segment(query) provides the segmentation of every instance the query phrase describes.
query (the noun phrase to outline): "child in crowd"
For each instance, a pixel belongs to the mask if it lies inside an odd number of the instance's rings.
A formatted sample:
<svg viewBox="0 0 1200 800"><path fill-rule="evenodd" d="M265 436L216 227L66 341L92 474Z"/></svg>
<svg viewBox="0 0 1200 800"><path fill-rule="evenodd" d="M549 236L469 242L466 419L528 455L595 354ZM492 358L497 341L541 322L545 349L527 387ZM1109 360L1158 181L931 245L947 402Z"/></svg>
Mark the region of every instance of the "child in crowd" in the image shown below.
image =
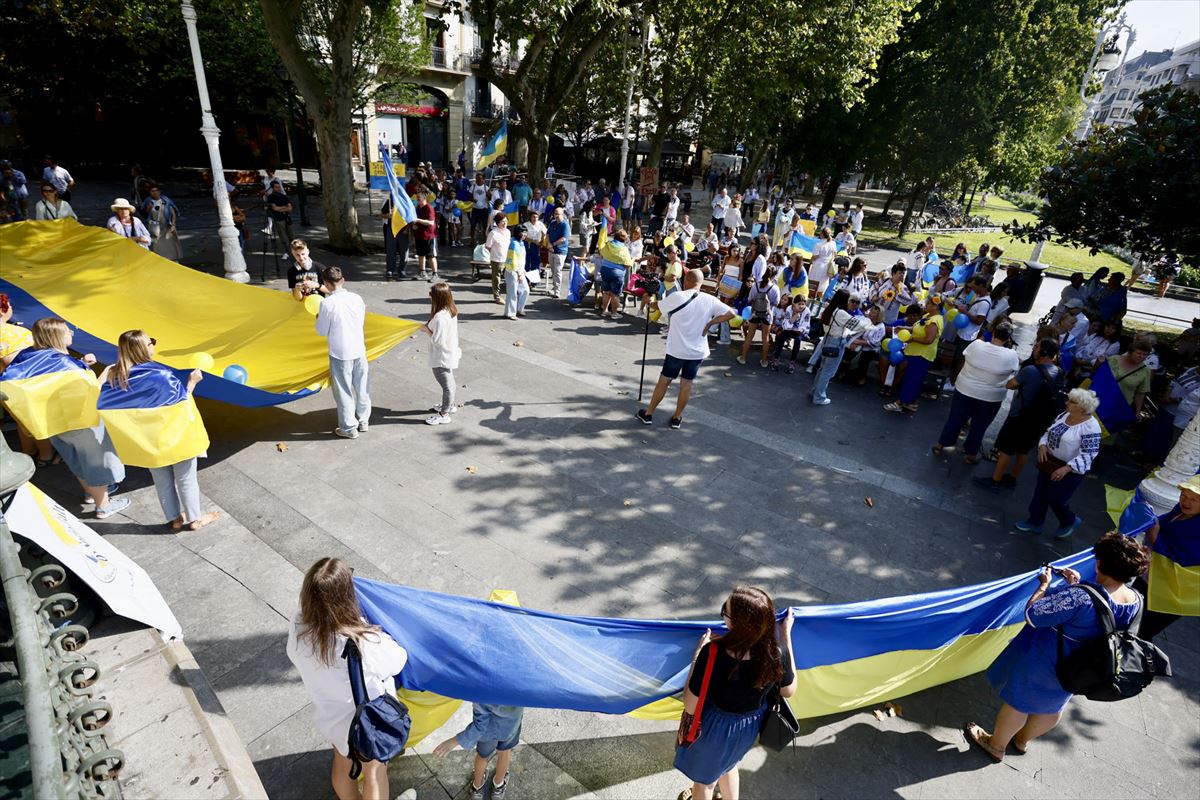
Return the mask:
<svg viewBox="0 0 1200 800"><path fill-rule="evenodd" d="M788 374L794 373L802 343L807 340L810 331L811 317L806 297L801 294L782 298L776 315L777 325L775 329L775 336L771 354L770 367L771 371L778 371L783 347L788 341L792 342L792 352L787 370Z"/></svg>
<svg viewBox="0 0 1200 800"><path fill-rule="evenodd" d="M430 425L448 424L456 410L455 399L455 372L461 358L457 322L458 311L449 286L444 282L439 282L430 287L431 315L429 321L420 328L431 337L430 363L435 377L442 389L442 402L430 409L435 413L424 421Z"/></svg>

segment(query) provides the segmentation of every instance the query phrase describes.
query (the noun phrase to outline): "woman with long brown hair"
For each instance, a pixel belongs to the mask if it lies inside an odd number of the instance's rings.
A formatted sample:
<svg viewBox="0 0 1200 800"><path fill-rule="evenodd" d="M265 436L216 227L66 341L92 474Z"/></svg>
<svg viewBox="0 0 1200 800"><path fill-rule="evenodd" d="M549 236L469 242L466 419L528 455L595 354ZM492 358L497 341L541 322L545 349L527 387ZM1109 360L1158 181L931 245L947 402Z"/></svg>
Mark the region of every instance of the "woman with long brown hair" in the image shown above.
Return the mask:
<svg viewBox="0 0 1200 800"><path fill-rule="evenodd" d="M430 288L431 305L430 320L420 328L431 337L430 363L435 377L442 389L442 402L432 408L434 415L426 419L428 425L446 424L451 421L451 415L456 411L455 400L455 372L462 356L459 342L457 317L458 313L450 287L444 282L438 282Z"/></svg>
<svg viewBox="0 0 1200 800"><path fill-rule="evenodd" d="M184 385L169 368L154 362L156 340L141 330L136 329L123 332L118 339L118 360L101 374L100 381L108 386L102 389L102 399L131 391L131 384L147 379L163 385L163 395L169 397L191 395L203 376L201 370L193 369ZM219 512L201 513L201 500L197 477L198 456L194 455L181 461L165 466L149 467L160 504L173 531L196 531L215 521L219 516Z"/></svg>
<svg viewBox="0 0 1200 800"><path fill-rule="evenodd" d="M367 700L396 691L394 677L400 673L407 661L407 653L387 633L364 621L353 584L353 570L341 559L325 557L315 562L306 573L301 589L299 607L292 615L287 646L287 655L297 669L312 700L314 725L334 749L331 776L332 787L340 800L389 800L389 789L386 763L372 761L362 762L362 790L350 776L352 766L348 745L349 731L356 709L352 693L347 663L341 656L349 638L354 640L361 654Z"/></svg>
<svg viewBox="0 0 1200 800"><path fill-rule="evenodd" d="M790 645L793 618L789 608L781 622L777 622L773 599L760 587L736 586L722 606L721 615L728 632L714 639L708 631L702 638L684 691L685 721L699 712L701 719L699 735L694 742L678 745L673 766L693 781L693 787L681 793L680 800L709 800L718 782L724 800L738 800L740 789L738 764L758 738L769 698L776 689L784 699L795 694L795 667ZM699 700L710 657L713 662L702 708Z"/></svg>

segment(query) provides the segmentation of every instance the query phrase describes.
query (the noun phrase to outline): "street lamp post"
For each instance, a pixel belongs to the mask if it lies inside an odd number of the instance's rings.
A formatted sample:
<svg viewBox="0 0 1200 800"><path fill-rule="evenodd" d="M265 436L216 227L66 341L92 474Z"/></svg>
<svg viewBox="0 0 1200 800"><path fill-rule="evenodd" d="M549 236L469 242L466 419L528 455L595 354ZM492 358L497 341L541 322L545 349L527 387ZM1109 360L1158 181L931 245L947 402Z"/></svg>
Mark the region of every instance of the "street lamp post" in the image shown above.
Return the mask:
<svg viewBox="0 0 1200 800"><path fill-rule="evenodd" d="M1093 107L1099 92L1089 98L1087 90L1093 74L1097 71L1105 74L1124 63L1125 58L1130 51L1136 38L1136 31L1128 24L1126 15L1123 11L1116 22L1098 31L1092 55L1082 78L1080 88L1080 98L1085 104L1085 113L1076 139L1084 140L1090 131ZM1116 47L1116 42L1122 32L1128 34L1124 53Z"/></svg>
<svg viewBox="0 0 1200 800"><path fill-rule="evenodd" d="M224 262L225 277L239 283L248 283L249 276L241 249L240 236L233 222L231 205L225 186L224 172L219 149L220 131L212 114L196 26L197 16L191 0L181 0L182 12L188 35L202 113L202 126L200 130L207 144L213 181L213 190L218 212L219 224L218 232L221 240Z"/></svg>
<svg viewBox="0 0 1200 800"><path fill-rule="evenodd" d="M294 94L290 80L286 85L288 122L292 163L297 175L297 188L300 224L305 227L310 225L307 213L307 199L303 171L298 150L299 137L295 121Z"/></svg>

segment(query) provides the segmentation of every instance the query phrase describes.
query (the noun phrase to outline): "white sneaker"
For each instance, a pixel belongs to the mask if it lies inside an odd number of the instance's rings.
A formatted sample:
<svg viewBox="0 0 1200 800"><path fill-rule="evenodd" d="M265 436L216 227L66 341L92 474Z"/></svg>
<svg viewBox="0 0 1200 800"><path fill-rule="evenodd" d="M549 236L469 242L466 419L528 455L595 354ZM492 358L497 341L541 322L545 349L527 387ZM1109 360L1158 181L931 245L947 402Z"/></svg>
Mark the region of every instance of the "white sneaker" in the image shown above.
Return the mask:
<svg viewBox="0 0 1200 800"><path fill-rule="evenodd" d="M744 365L746 364L746 360L743 356L738 356L736 360L738 364Z"/></svg>
<svg viewBox="0 0 1200 800"><path fill-rule="evenodd" d="M452 421L449 414L438 413L426 418L425 423L429 425L435 425L448 424Z"/></svg>
<svg viewBox="0 0 1200 800"><path fill-rule="evenodd" d="M124 497L118 498L110 498L108 505L102 508L97 508L95 516L97 520L102 520L114 515L129 507L131 503L131 499Z"/></svg>
<svg viewBox="0 0 1200 800"><path fill-rule="evenodd" d="M368 432L369 428L369 423L366 421L360 421L357 427L357 431L361 433Z"/></svg>

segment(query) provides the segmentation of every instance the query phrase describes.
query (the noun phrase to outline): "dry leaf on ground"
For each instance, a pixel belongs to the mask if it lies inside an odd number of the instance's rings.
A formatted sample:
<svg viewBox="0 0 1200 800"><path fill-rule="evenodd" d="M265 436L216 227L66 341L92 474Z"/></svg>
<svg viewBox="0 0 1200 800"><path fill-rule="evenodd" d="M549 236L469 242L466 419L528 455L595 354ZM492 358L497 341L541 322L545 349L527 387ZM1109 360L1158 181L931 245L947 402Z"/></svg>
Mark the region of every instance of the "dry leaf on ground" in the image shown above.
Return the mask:
<svg viewBox="0 0 1200 800"><path fill-rule="evenodd" d="M470 474L476 474L477 470L477 468L473 465L471 465L466 467L466 471Z"/></svg>
<svg viewBox="0 0 1200 800"><path fill-rule="evenodd" d="M873 508L874 502L871 497L865 497L864 500L865 504L870 508Z"/></svg>
<svg viewBox="0 0 1200 800"><path fill-rule="evenodd" d="M287 452L289 448L287 444L283 443L277 443L275 446L276 450L281 453Z"/></svg>

